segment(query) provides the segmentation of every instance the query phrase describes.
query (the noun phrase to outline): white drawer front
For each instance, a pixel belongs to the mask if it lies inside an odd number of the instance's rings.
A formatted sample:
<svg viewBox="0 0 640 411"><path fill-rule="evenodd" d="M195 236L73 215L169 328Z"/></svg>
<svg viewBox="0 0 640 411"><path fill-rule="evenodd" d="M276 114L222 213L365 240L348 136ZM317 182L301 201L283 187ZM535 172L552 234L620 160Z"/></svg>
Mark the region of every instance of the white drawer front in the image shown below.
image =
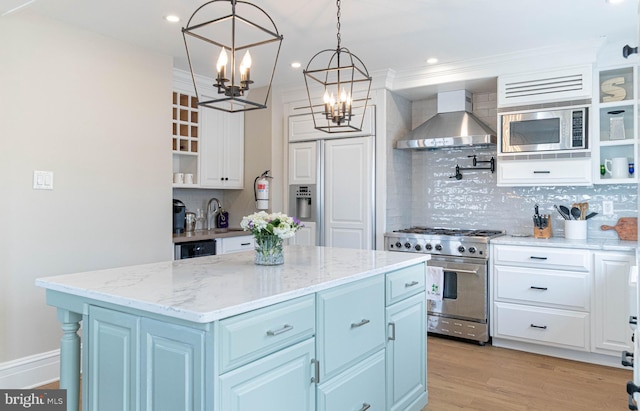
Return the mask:
<svg viewBox="0 0 640 411"><path fill-rule="evenodd" d="M309 295L222 320L219 325L220 363L220 373L225 372L305 339L315 334L315 295Z"/></svg>
<svg viewBox="0 0 640 411"><path fill-rule="evenodd" d="M426 276L426 269L424 264L417 265L394 271L386 274L386 305L390 305L394 303L421 292L425 290Z"/></svg>
<svg viewBox="0 0 640 411"><path fill-rule="evenodd" d="M221 254L225 254L250 250L253 250L255 246L253 236L239 236L237 237L228 237L221 239Z"/></svg>
<svg viewBox="0 0 640 411"><path fill-rule="evenodd" d="M380 275L317 293L318 318L317 323L317 352L320 363L320 377L323 382L374 352L384 347L386 337L384 295L384 276Z"/></svg>
<svg viewBox="0 0 640 411"><path fill-rule="evenodd" d="M494 306L495 337L507 338L584 351L589 351L589 313L519 305L496 302Z"/></svg>
<svg viewBox="0 0 640 411"><path fill-rule="evenodd" d="M536 247L501 245L493 245L494 252L492 256L495 265L514 265L539 268L546 268L579 271L590 271L591 267L591 256L589 250L585 250L564 248Z"/></svg>
<svg viewBox="0 0 640 411"><path fill-rule="evenodd" d="M546 160L506 160L498 158L497 167L497 186L528 186L551 185L591 185L592 181L591 176L591 158L577 158Z"/></svg>
<svg viewBox="0 0 640 411"><path fill-rule="evenodd" d="M588 311L590 300L590 273L580 272L557 271L506 266L494 266L494 287L496 300L530 304L543 305L553 307Z"/></svg>

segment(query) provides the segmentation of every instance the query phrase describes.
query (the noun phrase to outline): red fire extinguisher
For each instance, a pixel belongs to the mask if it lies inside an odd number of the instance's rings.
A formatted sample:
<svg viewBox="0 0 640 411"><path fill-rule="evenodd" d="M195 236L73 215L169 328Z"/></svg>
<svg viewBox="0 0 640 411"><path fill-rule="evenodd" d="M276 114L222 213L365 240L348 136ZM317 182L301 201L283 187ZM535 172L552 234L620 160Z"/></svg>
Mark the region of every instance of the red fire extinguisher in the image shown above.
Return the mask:
<svg viewBox="0 0 640 411"><path fill-rule="evenodd" d="M269 183L268 179L272 179L273 177L267 175L271 170L267 170L259 176L254 180L254 195L256 203L256 208L260 210L267 210L269 207Z"/></svg>

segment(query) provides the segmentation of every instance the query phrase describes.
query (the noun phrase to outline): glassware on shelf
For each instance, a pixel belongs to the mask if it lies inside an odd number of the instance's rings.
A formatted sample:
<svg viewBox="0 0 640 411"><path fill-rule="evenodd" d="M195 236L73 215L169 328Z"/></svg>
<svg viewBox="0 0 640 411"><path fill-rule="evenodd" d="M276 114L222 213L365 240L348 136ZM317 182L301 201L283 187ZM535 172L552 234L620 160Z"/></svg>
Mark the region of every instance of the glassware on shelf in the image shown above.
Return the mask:
<svg viewBox="0 0 640 411"><path fill-rule="evenodd" d="M604 176L606 173L606 169L604 164L601 164L600 167L600 172L601 176Z"/></svg>
<svg viewBox="0 0 640 411"><path fill-rule="evenodd" d="M634 167L634 163L632 162L630 162L628 166L629 174L632 175L633 175L635 170Z"/></svg>

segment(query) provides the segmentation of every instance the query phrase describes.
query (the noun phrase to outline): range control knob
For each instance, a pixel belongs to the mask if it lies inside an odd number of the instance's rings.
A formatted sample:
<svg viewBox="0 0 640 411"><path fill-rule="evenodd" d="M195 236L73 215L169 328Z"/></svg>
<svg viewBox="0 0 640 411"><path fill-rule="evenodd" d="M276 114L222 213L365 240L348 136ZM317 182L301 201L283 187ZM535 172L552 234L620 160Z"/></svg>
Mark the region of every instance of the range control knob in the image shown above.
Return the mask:
<svg viewBox="0 0 640 411"><path fill-rule="evenodd" d="M432 245L429 243L427 243L425 247L426 250L432 250Z"/></svg>
<svg viewBox="0 0 640 411"><path fill-rule="evenodd" d="M461 253L463 253L465 251L465 247L461 245L458 247L458 251Z"/></svg>
<svg viewBox="0 0 640 411"><path fill-rule="evenodd" d="M422 246L419 244L418 243L415 247L416 252L417 251L421 251L422 250Z"/></svg>
<svg viewBox="0 0 640 411"><path fill-rule="evenodd" d="M474 247L469 247L468 251L473 254L474 253L476 252L476 248Z"/></svg>
<svg viewBox="0 0 640 411"><path fill-rule="evenodd" d="M435 248L437 251L441 251L442 250L442 246L441 244L437 244L435 247Z"/></svg>
<svg viewBox="0 0 640 411"><path fill-rule="evenodd" d="M399 241L395 243L395 247L397 248L401 248L402 246L402 245Z"/></svg>
<svg viewBox="0 0 640 411"><path fill-rule="evenodd" d="M411 248L411 244L408 242L405 243L405 248L409 249Z"/></svg>

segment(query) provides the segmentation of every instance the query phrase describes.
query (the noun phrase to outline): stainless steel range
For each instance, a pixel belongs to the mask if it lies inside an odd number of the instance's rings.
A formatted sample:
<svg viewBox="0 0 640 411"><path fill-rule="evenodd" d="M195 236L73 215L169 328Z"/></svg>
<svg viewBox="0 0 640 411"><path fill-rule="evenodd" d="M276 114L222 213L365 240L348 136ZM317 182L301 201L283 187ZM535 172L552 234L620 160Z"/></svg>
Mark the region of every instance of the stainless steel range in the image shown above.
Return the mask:
<svg viewBox="0 0 640 411"><path fill-rule="evenodd" d="M500 230L484 230L414 227L385 234L385 249L389 251L423 253L433 255L428 265L443 268L444 282L442 301L427 300L428 316L428 332L447 335L475 341L483 344L489 341L488 277L489 239L506 234Z"/></svg>

